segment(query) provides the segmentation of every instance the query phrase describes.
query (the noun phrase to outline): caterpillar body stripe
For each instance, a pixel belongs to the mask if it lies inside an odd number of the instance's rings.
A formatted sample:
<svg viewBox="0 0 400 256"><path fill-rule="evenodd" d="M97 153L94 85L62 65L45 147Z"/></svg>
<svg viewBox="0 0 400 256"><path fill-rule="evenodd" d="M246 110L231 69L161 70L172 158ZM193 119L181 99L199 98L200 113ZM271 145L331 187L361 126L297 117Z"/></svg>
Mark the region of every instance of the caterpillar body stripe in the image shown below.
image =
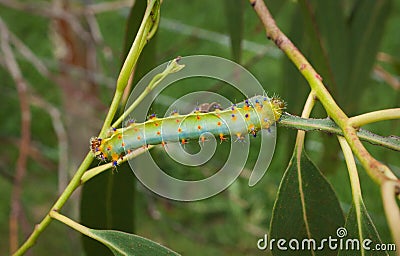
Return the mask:
<svg viewBox="0 0 400 256"><path fill-rule="evenodd" d="M114 129L111 136L103 139L94 137L90 140L91 150L96 157L101 160L111 161L116 165L118 159L122 159L125 155L136 149L150 145L156 145L160 144L164 146L171 142L179 142L184 144L193 139L204 140L203 133L210 133L214 136L222 141L228 136L237 140L242 140L242 134L249 133L255 136L260 129L267 129L279 119L286 104L280 99L275 97L271 99L265 96L255 96L242 102L235 104L228 108L223 110L216 109L212 112L205 112L198 109L191 113L186 115L182 115L175 113L168 117L162 118L156 118L153 114L149 120L143 123L133 123L124 128Z"/></svg>

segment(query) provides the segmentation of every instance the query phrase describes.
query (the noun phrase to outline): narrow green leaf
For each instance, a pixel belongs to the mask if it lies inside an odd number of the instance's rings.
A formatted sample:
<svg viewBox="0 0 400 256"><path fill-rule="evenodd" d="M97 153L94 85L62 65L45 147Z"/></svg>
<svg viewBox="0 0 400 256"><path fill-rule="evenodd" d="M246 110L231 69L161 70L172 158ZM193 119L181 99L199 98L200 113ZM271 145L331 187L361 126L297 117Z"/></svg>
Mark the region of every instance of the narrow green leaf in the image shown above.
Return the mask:
<svg viewBox="0 0 400 256"><path fill-rule="evenodd" d="M243 36L243 29L244 25L243 14L244 11L243 0L225 0L225 4L226 16L227 24L230 37L233 60L240 63L241 59L241 54L242 50L241 47Z"/></svg>
<svg viewBox="0 0 400 256"><path fill-rule="evenodd" d="M278 16L277 15L285 4L286 4L290 1L284 0L265 0L265 2L271 12L274 17Z"/></svg>
<svg viewBox="0 0 400 256"><path fill-rule="evenodd" d="M345 227L347 231L347 235L343 239L357 239L360 244L359 245L360 250L341 250L337 256L347 256L362 255L366 256L384 255L388 255L388 253L384 251L366 250L361 255L362 246L362 242L367 239L371 239L372 243L366 245L372 248L376 244L381 244L382 242L376 229L368 213L363 201L360 201L360 205L361 215L359 218L361 223L361 235L360 233L355 207L355 205L353 204L348 214L346 221ZM349 243L350 248L354 248Z"/></svg>
<svg viewBox="0 0 400 256"><path fill-rule="evenodd" d="M290 102L290 108L292 113L301 113L304 103L306 98L309 93L309 88L307 83L298 70L288 58L283 58L283 66L282 85L278 93L288 102ZM304 30L304 25L302 22L304 18L299 8L297 8L293 11L291 23L291 27L290 31L288 35L295 45L301 49L304 54L308 57L308 53L310 52L309 45L306 44L306 39L307 35ZM293 144L294 139L289 142ZM293 93L293 90L296 90L296 93ZM288 148L294 148L292 146Z"/></svg>
<svg viewBox="0 0 400 256"><path fill-rule="evenodd" d="M132 234L111 230L99 230L89 229L88 231L92 238L102 243L108 247L112 251L115 256L119 256L144 255L142 256L151 255L179 255L179 254L151 240Z"/></svg>
<svg viewBox="0 0 400 256"><path fill-rule="evenodd" d="M108 213L111 208L109 205L109 200L107 200L108 186L111 172L105 172L99 175L98 175L90 182L85 183L82 189L80 205L80 217L82 225L98 228L102 228L107 229L111 228L109 217ZM86 255L90 256L99 255L112 255L109 250L103 246L92 239L82 235L82 241L84 250Z"/></svg>
<svg viewBox="0 0 400 256"><path fill-rule="evenodd" d="M342 39L347 38L347 28L345 23L345 19L340 1L335 1L301 0L299 2L303 17L304 28L307 33L306 38L310 47L310 57L314 66L323 78L325 83L329 88L332 93L340 98L340 87L345 86L347 75L350 68L347 60L349 48L347 42Z"/></svg>
<svg viewBox="0 0 400 256"><path fill-rule="evenodd" d="M354 6L352 14L349 19L350 29L350 35L347 41L350 46L351 59L351 72L347 84L343 85L344 89L345 102L354 104L354 97L360 95L360 89L369 89L365 86L370 78L372 69L375 62L380 43L383 37L385 24L388 19L392 4L392 0L369 1L365 0L363 1L357 1ZM350 105L348 109L353 110L355 106Z"/></svg>
<svg viewBox="0 0 400 256"><path fill-rule="evenodd" d="M130 169L128 165L123 165L118 167L117 171L112 171L106 172L97 176L90 182L85 183L82 190L80 210L81 221L84 225L104 229L116 229L128 232L134 232L134 208L135 178L133 173ZM91 239L84 236L82 238L86 255L110 255L108 250L103 246L97 243Z"/></svg>
<svg viewBox="0 0 400 256"><path fill-rule="evenodd" d="M273 216L271 221L270 238L276 241L280 239L286 239L288 250L279 250L276 245L272 249L273 255L336 255L337 251L332 250L326 246L321 250L306 250L300 251L291 249L288 243L291 239L295 238L299 241L301 246L303 239L315 239L317 249L321 240L330 236L334 237L338 228L344 225L344 217L337 198L331 186L317 168L306 155L303 149L298 156L296 148L293 156L281 182L273 211Z"/></svg>
<svg viewBox="0 0 400 256"><path fill-rule="evenodd" d="M296 17L293 29L298 33L304 33L303 40L297 45L305 54L323 78L324 82L340 105L347 109L349 115L356 111L357 103L354 98L359 96L366 89L376 57L383 35L384 27L389 15L392 0L372 1L363 0L359 1L341 1L329 0L325 1L311 0L300 0L297 8L301 13L300 17Z"/></svg>

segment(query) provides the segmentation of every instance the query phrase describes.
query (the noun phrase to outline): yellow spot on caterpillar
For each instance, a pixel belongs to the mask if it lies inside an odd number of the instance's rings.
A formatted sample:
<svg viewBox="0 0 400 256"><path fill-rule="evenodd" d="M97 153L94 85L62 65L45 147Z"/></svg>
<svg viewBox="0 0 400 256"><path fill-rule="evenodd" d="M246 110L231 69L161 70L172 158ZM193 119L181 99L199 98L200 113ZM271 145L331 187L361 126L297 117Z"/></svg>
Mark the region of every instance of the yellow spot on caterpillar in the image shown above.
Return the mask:
<svg viewBox="0 0 400 256"><path fill-rule="evenodd" d="M219 120L217 123L218 126L221 126L221 122Z"/></svg>
<svg viewBox="0 0 400 256"><path fill-rule="evenodd" d="M117 161L119 157L118 154L114 153L112 155L112 159L113 161Z"/></svg>
<svg viewBox="0 0 400 256"><path fill-rule="evenodd" d="M246 105L242 108L246 111L247 111L251 108L247 105Z"/></svg>
<svg viewBox="0 0 400 256"><path fill-rule="evenodd" d="M164 141L161 142L161 143L163 147L165 147L167 143Z"/></svg>
<svg viewBox="0 0 400 256"><path fill-rule="evenodd" d="M231 116L233 121L234 119L234 122L237 118L235 114L232 114Z"/></svg>
<svg viewBox="0 0 400 256"><path fill-rule="evenodd" d="M142 138L139 136L137 136L137 139L140 140Z"/></svg>
<svg viewBox="0 0 400 256"><path fill-rule="evenodd" d="M201 136L200 139L203 144L206 140L207 139L203 136Z"/></svg>
<svg viewBox="0 0 400 256"><path fill-rule="evenodd" d="M183 139L182 138L181 143L182 145L187 144L187 140Z"/></svg>
<svg viewBox="0 0 400 256"><path fill-rule="evenodd" d="M196 116L197 120L200 120L202 118L198 115Z"/></svg>
<svg viewBox="0 0 400 256"><path fill-rule="evenodd" d="M250 124L248 128L249 131L254 131L255 129L255 128L254 124Z"/></svg>
<svg viewBox="0 0 400 256"><path fill-rule="evenodd" d="M108 145L107 148L108 151L111 151L112 150L112 146L110 145Z"/></svg>
<svg viewBox="0 0 400 256"><path fill-rule="evenodd" d="M124 147L125 147L125 143L121 143L121 146Z"/></svg>
<svg viewBox="0 0 400 256"><path fill-rule="evenodd" d="M180 121L180 119L176 119L176 122L179 123Z"/></svg>
<svg viewBox="0 0 400 256"><path fill-rule="evenodd" d="M236 133L237 139L236 141L244 141L244 138L241 133Z"/></svg>
<svg viewBox="0 0 400 256"><path fill-rule="evenodd" d="M199 124L197 127L198 130L201 130L201 126Z"/></svg>
<svg viewBox="0 0 400 256"><path fill-rule="evenodd" d="M248 121L250 119L250 115L251 114L247 113L246 112L245 117Z"/></svg>
<svg viewBox="0 0 400 256"><path fill-rule="evenodd" d="M159 125L159 123L155 122L154 124L157 128Z"/></svg>
<svg viewBox="0 0 400 256"><path fill-rule="evenodd" d="M182 129L180 128L178 128L178 132L181 133L182 131Z"/></svg>
<svg viewBox="0 0 400 256"><path fill-rule="evenodd" d="M219 134L220 142L223 143L221 142L227 140L227 137L226 139L222 133Z"/></svg>
<svg viewBox="0 0 400 256"><path fill-rule="evenodd" d="M159 131L158 130L156 134L158 135L161 135L161 132Z"/></svg>
<svg viewBox="0 0 400 256"><path fill-rule="evenodd" d="M118 135L118 139L122 139L122 135L120 135L122 134Z"/></svg>

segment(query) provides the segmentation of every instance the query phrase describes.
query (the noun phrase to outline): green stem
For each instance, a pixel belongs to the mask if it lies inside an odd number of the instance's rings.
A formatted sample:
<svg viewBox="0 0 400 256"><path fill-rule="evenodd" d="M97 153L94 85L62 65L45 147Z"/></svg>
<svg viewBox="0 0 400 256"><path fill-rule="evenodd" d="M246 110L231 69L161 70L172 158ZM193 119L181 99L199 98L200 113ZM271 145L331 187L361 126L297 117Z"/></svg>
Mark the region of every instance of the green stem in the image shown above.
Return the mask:
<svg viewBox="0 0 400 256"><path fill-rule="evenodd" d="M118 79L116 91L108 113L99 136L100 137L104 136L109 128L116 111L124 90L127 84L129 77L141 51L149 38L149 33L154 34L155 27L150 18L151 14L158 25L159 13L159 0L150 0L145 15L138 33L125 61ZM34 230L28 238L14 254L14 256L23 255L28 249L34 245L40 234L44 231L51 221L50 213L54 211L59 211L63 206L75 190L75 189L81 185L81 178L90 165L93 160L93 154L89 152L81 164L70 182L64 191L41 222L35 226ZM152 10L154 6L156 10Z"/></svg>
<svg viewBox="0 0 400 256"><path fill-rule="evenodd" d="M112 125L112 127L118 127L122 122L139 104L162 80L170 74L177 72L185 66L183 65L178 64L180 57L178 57L171 61L163 72L156 75L153 78L143 92L135 100L129 107Z"/></svg>
<svg viewBox="0 0 400 256"><path fill-rule="evenodd" d="M392 109L386 109L367 113L353 117L350 118L350 124L355 127L360 127L364 125L380 121L398 119L400 119L400 108L394 108Z"/></svg>
<svg viewBox="0 0 400 256"><path fill-rule="evenodd" d="M138 32L122 67L117 82L116 90L108 113L105 120L104 124L99 135L100 139L106 135L109 128L117 110L124 91L128 83L130 76L142 50L147 42L149 33L154 34L154 25L158 24L159 14L159 0L149 0L142 22L139 28ZM154 21L158 22L155 24Z"/></svg>
<svg viewBox="0 0 400 256"><path fill-rule="evenodd" d="M323 119L305 118L300 117L292 115L288 113L283 113L279 121L277 126L306 131L321 131L330 134L338 135L343 136L343 132L339 126L335 122L328 118ZM382 146L393 150L400 151L400 138L395 136L381 136L364 129L359 129L357 132L357 136L362 140L370 143L376 145Z"/></svg>
<svg viewBox="0 0 400 256"><path fill-rule="evenodd" d="M362 197L360 183L356 166L352 151L347 142L343 137L337 136L339 137L337 137L341 146L345 159L348 168L350 180L352 191L353 201L356 203L360 201Z"/></svg>
<svg viewBox="0 0 400 256"><path fill-rule="evenodd" d="M392 235L396 245L397 251L399 250L400 246L400 211L395 196L400 193L400 189L399 184L393 181L387 180L382 184L381 188L382 194L382 198L385 212Z"/></svg>
<svg viewBox="0 0 400 256"><path fill-rule="evenodd" d="M28 249L34 245L38 237L51 222L51 218L49 214L52 211L56 211L60 210L65 203L77 187L81 184L80 180L83 174L88 168L93 160L93 155L89 152L80 166L70 182L64 191L53 206L49 212L40 223L36 225L33 232L19 249L13 254L14 256L23 255Z"/></svg>
<svg viewBox="0 0 400 256"><path fill-rule="evenodd" d="M85 172L81 178L81 184L82 184L86 182L95 176L109 169L114 167L113 163L110 162L88 170ZM148 145L146 148L140 148L135 150L129 154L123 157L125 158L121 159L118 159L117 164L118 165L119 165L136 157L154 147L152 145Z"/></svg>
<svg viewBox="0 0 400 256"><path fill-rule="evenodd" d="M94 238L95 236L90 232L89 228L86 227L76 222L61 214L56 211L51 211L49 214L50 217L59 221L63 223L81 233L89 237L90 237Z"/></svg>
<svg viewBox="0 0 400 256"><path fill-rule="evenodd" d="M316 99L315 97L315 93L311 91L309 94L302 112L302 117L304 118L308 118L315 104ZM300 159L302 150L303 150L305 135L305 131L300 130L297 132L296 143L296 148L298 152L297 155L299 161Z"/></svg>
<svg viewBox="0 0 400 256"><path fill-rule="evenodd" d="M361 212L362 196L360 182L355 161L353 154L350 147L344 137L337 136L338 140L341 146L345 159L347 166L348 171L351 185L352 193L353 200L356 213L357 223L358 224L359 242L364 240L363 236L362 227ZM364 248L361 248L361 256L365 255Z"/></svg>

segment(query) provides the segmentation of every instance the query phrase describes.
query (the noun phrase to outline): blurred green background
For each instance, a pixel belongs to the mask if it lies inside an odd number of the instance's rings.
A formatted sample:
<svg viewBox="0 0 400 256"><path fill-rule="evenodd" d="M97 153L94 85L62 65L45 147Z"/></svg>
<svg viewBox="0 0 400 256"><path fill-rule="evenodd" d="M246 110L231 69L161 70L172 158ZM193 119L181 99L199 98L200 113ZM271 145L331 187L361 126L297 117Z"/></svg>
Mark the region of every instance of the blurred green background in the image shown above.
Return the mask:
<svg viewBox="0 0 400 256"><path fill-rule="evenodd" d="M90 137L98 133L114 91L115 84L127 44L133 38L144 11L145 1L138 0L132 10L129 6L130 1L0 1L0 17L12 33L35 54L49 71L43 74L37 71L38 64L32 64L21 46L12 38L13 50L29 87L32 118L28 165L22 184L20 227L20 243L31 232L33 227L47 212L87 151ZM92 228L110 228L128 231L156 241L184 255L251 255L266 254L257 249L256 241L268 232L272 209L278 187L293 150L295 130L279 129L276 151L267 174L255 187L248 187L248 177L257 152L257 139L247 167L239 178L225 191L207 200L187 203L166 200L154 194L138 183L127 165L96 177L73 195L62 212ZM283 32L287 34L312 63L343 110L350 115L386 108L400 107L400 33L400 0L369 1L365 0L319 1L276 1L266 1ZM178 56L205 54L218 56L234 60L246 67L260 82L269 94L278 94L288 103L287 112L299 115L309 91L307 84L288 60L267 38L258 18L246 0L222 1L204 0L184 1L164 0L161 9L161 22L155 38L150 41L139 60L134 82L154 67ZM0 195L0 255L9 254L9 225L10 201L19 149L19 141L21 134L21 119L18 95L14 82L5 66L4 52L1 52L0 135ZM351 203L350 184L339 146L334 136L313 132L306 136L306 151L332 184L346 215ZM54 221L42 235L31 251L32 255L85 255L84 248L93 255L104 255L107 251L98 243L85 240L82 244L81 236L69 228ZM365 204L384 243L392 241L385 219L379 189L359 166ZM156 149L152 151L159 165L173 171L172 175L186 179L202 179L223 162L227 148L220 144L219 151L208 168L187 169L166 158L163 150ZM227 86L200 79L186 81L188 92L200 89L218 92L240 102L243 98ZM396 174L400 176L400 160L398 152L370 145L365 145L377 159L389 165ZM365 128L383 135L399 135L400 124L399 120L369 125ZM185 93L172 88L162 95L172 97ZM159 114L169 106L161 103L154 106L153 111ZM317 106L312 116L326 117L322 107ZM56 123L66 129L65 137L53 128ZM57 15L49 7L61 9L65 15ZM60 145L69 145L64 155L60 154ZM44 102L49 103L52 107L37 107Z"/></svg>

